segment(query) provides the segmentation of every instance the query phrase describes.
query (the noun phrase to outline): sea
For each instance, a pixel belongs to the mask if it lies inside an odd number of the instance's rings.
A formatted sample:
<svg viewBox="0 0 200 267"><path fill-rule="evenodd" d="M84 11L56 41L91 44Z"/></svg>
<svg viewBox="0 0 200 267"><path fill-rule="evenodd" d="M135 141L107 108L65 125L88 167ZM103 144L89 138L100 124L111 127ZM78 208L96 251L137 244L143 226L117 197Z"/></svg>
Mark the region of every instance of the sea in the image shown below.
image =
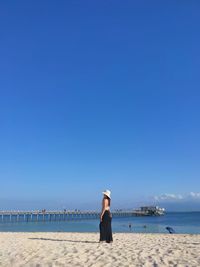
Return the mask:
<svg viewBox="0 0 200 267"><path fill-rule="evenodd" d="M122 217L118 218L114 217L112 220L112 228L113 232L126 233L130 232L139 233L168 233L167 227L172 227L176 234L200 234L200 212L167 212L165 215L161 216L127 217ZM34 222L0 222L0 232L53 232L99 232L99 219L74 219L76 220L58 221L50 221L42 222L44 221Z"/></svg>

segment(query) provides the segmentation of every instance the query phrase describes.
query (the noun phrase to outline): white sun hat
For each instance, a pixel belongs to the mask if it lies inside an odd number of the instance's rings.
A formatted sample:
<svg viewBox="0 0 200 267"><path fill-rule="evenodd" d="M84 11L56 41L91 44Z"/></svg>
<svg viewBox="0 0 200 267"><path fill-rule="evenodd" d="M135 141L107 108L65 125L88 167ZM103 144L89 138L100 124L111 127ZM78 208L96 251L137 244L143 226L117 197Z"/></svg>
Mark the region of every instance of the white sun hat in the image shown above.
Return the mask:
<svg viewBox="0 0 200 267"><path fill-rule="evenodd" d="M110 194L111 196L111 191L110 190L106 190L102 192L102 193L111 199L111 197Z"/></svg>

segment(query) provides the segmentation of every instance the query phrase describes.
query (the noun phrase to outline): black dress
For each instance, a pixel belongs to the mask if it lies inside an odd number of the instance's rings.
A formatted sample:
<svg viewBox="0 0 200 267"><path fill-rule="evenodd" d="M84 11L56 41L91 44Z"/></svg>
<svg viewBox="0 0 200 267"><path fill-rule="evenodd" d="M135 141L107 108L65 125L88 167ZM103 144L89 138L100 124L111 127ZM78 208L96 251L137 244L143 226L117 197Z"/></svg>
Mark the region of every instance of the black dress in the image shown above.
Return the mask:
<svg viewBox="0 0 200 267"><path fill-rule="evenodd" d="M100 230L100 241L107 241L105 242L109 243L113 241L112 234L112 230L111 223L112 219L111 214L109 210L107 210L105 211L99 226Z"/></svg>

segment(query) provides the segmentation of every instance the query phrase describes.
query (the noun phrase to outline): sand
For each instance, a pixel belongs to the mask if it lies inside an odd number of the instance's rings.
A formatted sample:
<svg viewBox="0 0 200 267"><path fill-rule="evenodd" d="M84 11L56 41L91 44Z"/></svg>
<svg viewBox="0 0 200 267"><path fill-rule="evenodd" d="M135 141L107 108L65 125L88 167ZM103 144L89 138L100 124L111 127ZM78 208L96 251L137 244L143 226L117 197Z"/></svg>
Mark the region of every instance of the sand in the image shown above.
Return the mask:
<svg viewBox="0 0 200 267"><path fill-rule="evenodd" d="M98 233L0 233L0 266L38 266L70 266L85 266L105 267L126 266L185 266L200 266L200 235L181 235L159 234L139 234L129 233L125 234L117 233L113 235L115 241L111 244L97 242L99 237Z"/></svg>

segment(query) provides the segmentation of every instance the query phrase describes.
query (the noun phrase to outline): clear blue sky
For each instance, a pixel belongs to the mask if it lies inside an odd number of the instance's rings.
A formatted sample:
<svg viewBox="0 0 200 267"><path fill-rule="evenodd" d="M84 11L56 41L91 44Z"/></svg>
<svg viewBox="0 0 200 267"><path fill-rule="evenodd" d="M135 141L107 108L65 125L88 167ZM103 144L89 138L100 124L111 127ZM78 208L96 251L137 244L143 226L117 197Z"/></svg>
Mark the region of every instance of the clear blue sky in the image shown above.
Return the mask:
<svg viewBox="0 0 200 267"><path fill-rule="evenodd" d="M0 6L0 189L0 209L51 208L96 208L100 207L101 191L107 188L112 189L113 207L134 207L143 203L162 202L175 208L181 203L191 208L191 201L200 211L200 142L200 1L49 1L1 1Z"/></svg>

